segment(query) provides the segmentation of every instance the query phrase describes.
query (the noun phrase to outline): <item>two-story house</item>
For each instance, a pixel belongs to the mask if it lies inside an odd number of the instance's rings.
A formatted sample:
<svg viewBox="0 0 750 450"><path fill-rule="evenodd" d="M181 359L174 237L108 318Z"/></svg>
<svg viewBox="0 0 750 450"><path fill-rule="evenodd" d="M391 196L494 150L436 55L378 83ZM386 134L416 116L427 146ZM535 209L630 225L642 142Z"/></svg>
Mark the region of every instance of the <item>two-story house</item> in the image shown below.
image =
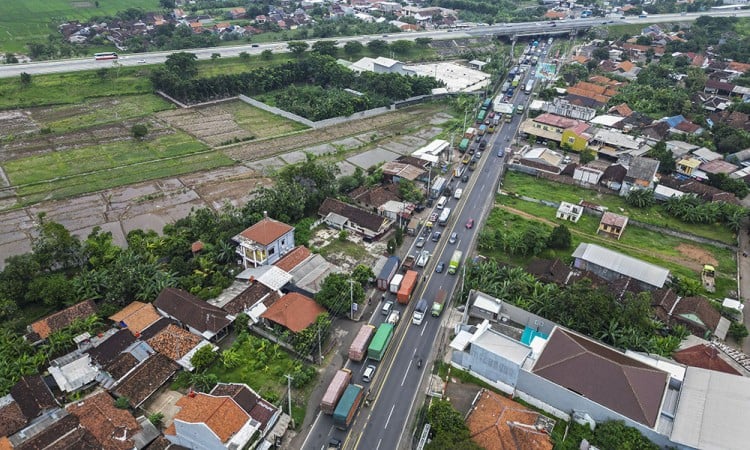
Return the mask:
<svg viewBox="0 0 750 450"><path fill-rule="evenodd" d="M534 136L538 139L560 143L563 139L563 132L567 129L576 127L581 123L578 120L549 113L544 113L532 119L528 119L523 122L521 126L521 132L530 136ZM574 138L574 143L577 141Z"/></svg>
<svg viewBox="0 0 750 450"><path fill-rule="evenodd" d="M239 244L235 252L242 257L243 268L271 265L295 247L293 227L282 222L270 218L266 216L260 221L235 236L233 240Z"/></svg>

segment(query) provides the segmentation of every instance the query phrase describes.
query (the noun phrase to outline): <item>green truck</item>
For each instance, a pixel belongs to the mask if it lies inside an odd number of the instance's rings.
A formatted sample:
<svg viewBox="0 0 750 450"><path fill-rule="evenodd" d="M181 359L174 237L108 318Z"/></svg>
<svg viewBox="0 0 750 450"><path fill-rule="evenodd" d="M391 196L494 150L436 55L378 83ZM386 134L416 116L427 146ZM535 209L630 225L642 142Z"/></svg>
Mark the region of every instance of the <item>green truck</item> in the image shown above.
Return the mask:
<svg viewBox="0 0 750 450"><path fill-rule="evenodd" d="M459 150L461 153L465 153L469 147L471 141L467 138L463 138L460 142L459 146Z"/></svg>
<svg viewBox="0 0 750 450"><path fill-rule="evenodd" d="M449 264L449 268L448 273L452 275L457 273L459 267L461 263L462 255L462 251L458 250L456 250L453 254Z"/></svg>
<svg viewBox="0 0 750 450"><path fill-rule="evenodd" d="M487 111L485 110L480 110L477 116L476 123L479 123L477 124L483 123L486 117L487 113Z"/></svg>
<svg viewBox="0 0 750 450"><path fill-rule="evenodd" d="M342 430L347 430L351 424L362 402L364 395L364 390L362 386L353 384L349 384L340 399L333 413L333 421L335 426Z"/></svg>
<svg viewBox="0 0 750 450"><path fill-rule="evenodd" d="M378 328L368 348L367 357L376 361L380 361L383 357L390 341L393 335L394 327L393 325L386 323L382 323Z"/></svg>
<svg viewBox="0 0 750 450"><path fill-rule="evenodd" d="M447 294L445 290L441 288L438 292L433 302L431 310L431 315L435 317L439 317L442 312Z"/></svg>

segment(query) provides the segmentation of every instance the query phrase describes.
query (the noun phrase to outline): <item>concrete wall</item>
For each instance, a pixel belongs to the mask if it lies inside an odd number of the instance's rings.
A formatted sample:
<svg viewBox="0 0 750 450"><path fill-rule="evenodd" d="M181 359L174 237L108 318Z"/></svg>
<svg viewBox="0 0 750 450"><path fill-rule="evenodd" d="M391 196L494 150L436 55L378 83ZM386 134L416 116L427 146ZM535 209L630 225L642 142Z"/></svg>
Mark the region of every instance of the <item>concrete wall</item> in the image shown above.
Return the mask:
<svg viewBox="0 0 750 450"><path fill-rule="evenodd" d="M542 317L505 302L502 305L501 315L505 315L513 322L527 326L540 332L549 335L552 331L556 323Z"/></svg>
<svg viewBox="0 0 750 450"><path fill-rule="evenodd" d="M469 352L463 352L453 351L452 356L452 362L494 383L498 382L510 386L515 386L519 375L520 367L512 362L475 344L470 344Z"/></svg>

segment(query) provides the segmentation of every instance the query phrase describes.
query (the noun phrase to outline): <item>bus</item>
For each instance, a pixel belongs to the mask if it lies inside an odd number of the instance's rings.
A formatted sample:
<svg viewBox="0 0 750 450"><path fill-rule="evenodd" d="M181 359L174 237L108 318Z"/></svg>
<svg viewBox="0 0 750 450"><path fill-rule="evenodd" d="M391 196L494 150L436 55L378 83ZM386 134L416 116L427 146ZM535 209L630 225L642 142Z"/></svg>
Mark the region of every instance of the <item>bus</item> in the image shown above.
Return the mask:
<svg viewBox="0 0 750 450"><path fill-rule="evenodd" d="M106 52L102 53L95 53L94 58L95 56L95 60L114 60L118 59L118 57L117 53L113 52Z"/></svg>

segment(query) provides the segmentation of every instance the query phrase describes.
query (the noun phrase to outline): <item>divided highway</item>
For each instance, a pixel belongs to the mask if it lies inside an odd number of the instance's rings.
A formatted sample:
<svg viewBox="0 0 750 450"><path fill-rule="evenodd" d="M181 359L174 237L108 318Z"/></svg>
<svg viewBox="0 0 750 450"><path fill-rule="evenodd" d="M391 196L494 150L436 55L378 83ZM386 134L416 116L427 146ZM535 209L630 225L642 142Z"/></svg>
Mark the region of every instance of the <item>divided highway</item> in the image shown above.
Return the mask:
<svg viewBox="0 0 750 450"><path fill-rule="evenodd" d="M616 24L656 23L678 21L692 21L701 15L750 17L750 10L726 10L707 13L670 14L652 15L647 18L634 18L623 19L611 17L603 18L599 17L559 21L553 26L548 22L503 23L494 25L452 30L437 30L386 35L373 35L332 38L342 45L350 41L360 41L363 45L378 38L386 41L405 40L413 40L420 37L441 40L490 35L505 36L536 34L565 34L575 30L586 29L597 26ZM112 61L95 61L92 57L84 58L16 64L0 65L0 78L19 76L23 71L32 75L92 70L104 67L112 67ZM224 57L237 57L242 51L254 56L267 49L277 53L288 51L286 42L250 44L183 50L196 54L199 59L210 59L212 54L217 53ZM163 51L149 53L125 54L115 63L124 66L133 66L163 63L172 51ZM316 40L311 40L307 43L312 44Z"/></svg>

